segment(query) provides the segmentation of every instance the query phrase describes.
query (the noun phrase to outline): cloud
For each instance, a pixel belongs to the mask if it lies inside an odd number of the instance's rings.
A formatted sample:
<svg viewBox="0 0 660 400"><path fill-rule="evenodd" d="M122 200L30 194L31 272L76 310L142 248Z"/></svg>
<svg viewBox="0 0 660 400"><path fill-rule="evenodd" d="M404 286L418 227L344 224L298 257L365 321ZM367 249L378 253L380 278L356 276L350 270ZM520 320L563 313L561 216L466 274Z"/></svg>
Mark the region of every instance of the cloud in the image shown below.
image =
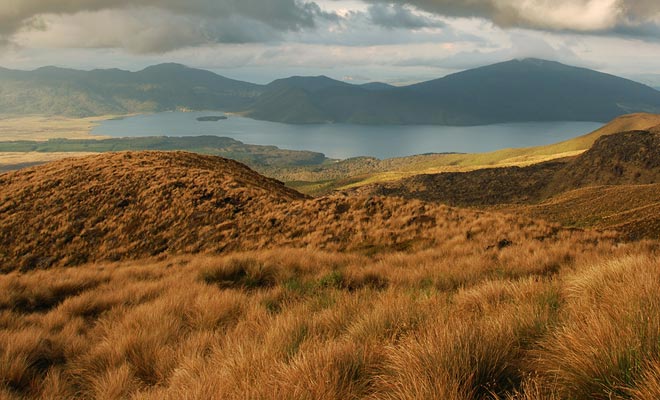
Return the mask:
<svg viewBox="0 0 660 400"><path fill-rule="evenodd" d="M400 4L374 4L368 7L369 20L375 25L387 28L394 29L398 28L405 29L410 29L433 28L442 27L446 24L425 16L417 14L412 11L407 7Z"/></svg>
<svg viewBox="0 0 660 400"><path fill-rule="evenodd" d="M134 54L162 53L186 47L193 47L217 43L246 43L271 41L281 37L281 32L262 22L238 16L230 16L218 19L203 18L189 15L179 15L158 9L140 9L129 12L123 10L106 10L94 12L82 12L71 15L47 15L42 18L47 28L25 32L16 36L15 41L24 47L39 48L122 48Z"/></svg>
<svg viewBox="0 0 660 400"><path fill-rule="evenodd" d="M625 28L630 32L634 32L634 27L652 24L657 25L660 14L660 2L656 0L365 0L372 4L390 4L414 6L422 10L444 16L455 17L478 17L490 20L500 27L510 28L515 27L554 31L569 31L591 33L615 33L619 29ZM657 32L646 28L643 32Z"/></svg>
<svg viewBox="0 0 660 400"><path fill-rule="evenodd" d="M544 38L545 34L532 31L514 30L509 33L509 44L488 49L483 47L473 48L466 51L460 51L447 54L431 54L413 57L398 61L396 65L401 67L418 66L439 66L457 71L475 68L494 63L507 61L512 59L535 58L552 60L574 65L589 67L595 67L593 63L584 62L573 50L563 43L552 45Z"/></svg>
<svg viewBox="0 0 660 400"><path fill-rule="evenodd" d="M0 42L13 38L19 33L30 33L54 29L59 33L68 29L57 25L76 25L81 27L69 29L67 39L54 38L53 42L72 42L72 31L78 30L82 35L76 38L85 46L85 41L90 47L94 43L113 45L119 44L134 52L154 52L165 51L183 46L194 46L204 43L236 43L275 40L280 34L314 27L317 19L335 19L335 14L323 12L316 3L292 0L145 0L3 0L0 4ZM92 22L101 24L101 33L94 29L83 31L83 27L89 27ZM111 23L116 26L113 33L110 28Z"/></svg>

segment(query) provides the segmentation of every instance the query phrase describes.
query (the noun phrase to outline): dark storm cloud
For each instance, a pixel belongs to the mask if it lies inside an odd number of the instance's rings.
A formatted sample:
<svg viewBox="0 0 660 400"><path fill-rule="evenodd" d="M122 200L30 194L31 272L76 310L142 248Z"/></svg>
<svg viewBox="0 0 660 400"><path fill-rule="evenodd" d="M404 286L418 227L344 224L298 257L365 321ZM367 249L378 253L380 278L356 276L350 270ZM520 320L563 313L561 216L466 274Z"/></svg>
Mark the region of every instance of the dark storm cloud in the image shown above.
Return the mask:
<svg viewBox="0 0 660 400"><path fill-rule="evenodd" d="M177 22L184 25L173 25L173 32L166 33L164 29L145 25L145 29L154 31L153 46L146 46L150 50L157 51L166 46L158 45L158 42L196 45L200 42L238 42L265 41L283 32L315 27L315 20L319 18L330 19L335 18L333 14L324 13L316 3L293 0L101 0L1 0L0 5L0 40L6 40L20 30L34 30L34 22L42 16L65 16L88 12L109 11L121 11L127 19L145 10L150 10L165 18L165 22ZM155 36L160 30L161 36Z"/></svg>

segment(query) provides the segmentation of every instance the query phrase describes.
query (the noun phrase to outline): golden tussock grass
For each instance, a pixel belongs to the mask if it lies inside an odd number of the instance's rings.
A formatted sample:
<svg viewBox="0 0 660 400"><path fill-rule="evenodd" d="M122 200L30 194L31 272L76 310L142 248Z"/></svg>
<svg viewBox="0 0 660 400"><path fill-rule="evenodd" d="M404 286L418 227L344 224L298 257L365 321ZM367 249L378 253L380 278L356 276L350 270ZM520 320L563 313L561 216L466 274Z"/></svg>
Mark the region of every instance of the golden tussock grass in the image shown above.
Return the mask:
<svg viewBox="0 0 660 400"><path fill-rule="evenodd" d="M581 228L588 227L616 230L629 239L636 240L642 238L649 238L656 239L660 238L660 184L649 184L645 185L628 185L594 186L575 190L559 195L539 204L527 206L503 207L499 210L518 213L522 212L531 217L559 223L563 226L569 226Z"/></svg>
<svg viewBox="0 0 660 400"><path fill-rule="evenodd" d="M136 259L157 255L163 257L189 253L216 253L284 247L310 248L375 254L385 251L417 251L430 248L452 247L467 240L476 248L495 246L501 241L556 240L564 234L557 226L515 215L493 214L398 198L335 195L314 199L309 199L278 182L261 176L239 163L221 158L178 152L142 152L109 154L61 161L0 176L0 270L6 271L80 265L85 263Z"/></svg>
<svg viewBox="0 0 660 400"><path fill-rule="evenodd" d="M657 245L651 242L616 246L606 240L585 240L579 231L556 241L535 242L476 250L467 243L413 253L394 253L377 256L285 248L216 256L180 256L161 261L148 260L12 273L0 276L0 393L7 398L135 398L148 399L215 398L386 399L577 398L648 398L659 395L657 377L660 336L660 297L658 293Z"/></svg>
<svg viewBox="0 0 660 400"><path fill-rule="evenodd" d="M621 242L617 233L570 229L519 215L469 210L397 198L348 196L342 193L311 200L232 161L183 153L123 153L63 162L0 177L4 190L0 202L0 387L0 397L10 399L273 399L565 399L658 398L660 359L659 245L656 241Z"/></svg>

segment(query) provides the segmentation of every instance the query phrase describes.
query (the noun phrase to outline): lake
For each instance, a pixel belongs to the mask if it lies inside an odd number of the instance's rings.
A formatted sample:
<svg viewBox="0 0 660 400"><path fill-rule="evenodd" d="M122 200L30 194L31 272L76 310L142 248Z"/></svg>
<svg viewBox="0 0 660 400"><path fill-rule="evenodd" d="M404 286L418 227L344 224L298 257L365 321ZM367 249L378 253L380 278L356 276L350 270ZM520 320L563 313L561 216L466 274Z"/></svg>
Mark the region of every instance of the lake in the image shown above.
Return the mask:
<svg viewBox="0 0 660 400"><path fill-rule="evenodd" d="M440 126L370 126L345 124L295 125L261 121L229 115L227 120L200 122L197 118L207 116L223 116L222 112L169 112L141 115L120 119L104 121L93 130L91 134L118 137L171 136L190 136L211 135L229 137L248 144L274 145L283 149L318 151L331 158L341 159L358 156L373 156L381 159L427 153L458 152L470 153L491 151L506 148L528 147L555 143L588 133L603 125L595 122L542 122L516 123L466 127Z"/></svg>

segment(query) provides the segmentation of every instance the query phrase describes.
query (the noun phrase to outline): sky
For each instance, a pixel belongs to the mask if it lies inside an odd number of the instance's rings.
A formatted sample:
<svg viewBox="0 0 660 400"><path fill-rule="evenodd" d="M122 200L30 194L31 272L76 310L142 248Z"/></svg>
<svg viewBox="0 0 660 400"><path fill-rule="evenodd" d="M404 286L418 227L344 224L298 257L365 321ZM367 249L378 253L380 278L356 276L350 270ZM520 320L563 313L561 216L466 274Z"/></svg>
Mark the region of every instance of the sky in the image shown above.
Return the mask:
<svg viewBox="0 0 660 400"><path fill-rule="evenodd" d="M441 77L454 72L516 58L545 58L631 78L660 88L660 0L273 0L0 0L0 67L20 69L32 69L47 65L81 69L112 68L136 70L161 62L177 62L193 67L208 69L232 78L261 83L292 75L321 75L356 83L379 81L400 85Z"/></svg>

